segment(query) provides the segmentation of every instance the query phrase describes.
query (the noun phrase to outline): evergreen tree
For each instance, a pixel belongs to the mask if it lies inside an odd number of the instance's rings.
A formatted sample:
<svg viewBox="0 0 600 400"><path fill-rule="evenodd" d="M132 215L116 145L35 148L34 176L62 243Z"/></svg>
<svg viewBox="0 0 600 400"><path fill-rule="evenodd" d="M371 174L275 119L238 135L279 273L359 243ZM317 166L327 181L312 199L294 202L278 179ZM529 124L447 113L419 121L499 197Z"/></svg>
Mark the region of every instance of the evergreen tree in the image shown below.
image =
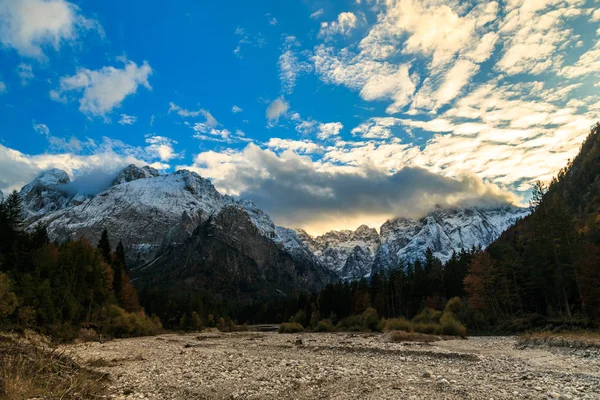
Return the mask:
<svg viewBox="0 0 600 400"><path fill-rule="evenodd" d="M112 260L111 259L111 255L112 249L110 243L107 229L104 229L101 235L100 241L99 242L97 246L101 253L104 258L105 261L110 264Z"/></svg>

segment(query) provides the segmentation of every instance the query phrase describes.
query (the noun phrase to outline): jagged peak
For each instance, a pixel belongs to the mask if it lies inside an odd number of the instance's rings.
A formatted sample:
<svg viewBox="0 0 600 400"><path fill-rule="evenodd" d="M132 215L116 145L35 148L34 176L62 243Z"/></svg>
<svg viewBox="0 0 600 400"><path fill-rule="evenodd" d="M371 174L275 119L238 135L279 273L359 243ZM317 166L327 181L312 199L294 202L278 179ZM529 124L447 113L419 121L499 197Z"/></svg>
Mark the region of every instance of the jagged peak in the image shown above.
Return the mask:
<svg viewBox="0 0 600 400"><path fill-rule="evenodd" d="M25 196L35 187L45 187L49 188L58 185L62 185L70 183L70 177L63 169L53 168L48 170L44 171L28 184L22 188L21 193L20 191L21 196Z"/></svg>
<svg viewBox="0 0 600 400"><path fill-rule="evenodd" d="M146 179L160 176L160 172L150 166L138 167L134 164L130 164L121 171L113 181L113 186L132 181L140 179Z"/></svg>

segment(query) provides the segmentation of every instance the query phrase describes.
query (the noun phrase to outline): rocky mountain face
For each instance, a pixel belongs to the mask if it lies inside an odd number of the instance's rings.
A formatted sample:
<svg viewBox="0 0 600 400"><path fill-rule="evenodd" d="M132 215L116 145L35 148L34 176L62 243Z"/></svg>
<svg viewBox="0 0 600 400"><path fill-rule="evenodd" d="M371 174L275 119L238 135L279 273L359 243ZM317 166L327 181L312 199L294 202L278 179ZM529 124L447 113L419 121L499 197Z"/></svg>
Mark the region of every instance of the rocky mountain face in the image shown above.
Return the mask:
<svg viewBox="0 0 600 400"><path fill-rule="evenodd" d="M403 218L390 219L381 227L379 235L375 229L362 226L355 231L335 231L313 238L303 231L298 231L298 235L312 250L323 265L343 279L354 279L370 275L372 271L383 271L423 257L427 249L431 249L436 257L445 262L451 257L453 251L467 250L476 247L484 248L491 243L519 219L527 216L530 210L506 205L489 208L462 208L447 210L438 209L418 220Z"/></svg>
<svg viewBox="0 0 600 400"><path fill-rule="evenodd" d="M378 249L380 245L380 236L376 230L365 225L362 225L355 231L346 230L329 232L321 236L313 238L304 231L298 229L298 236L309 246L313 253L320 261L324 265L342 279L350 279L369 275Z"/></svg>
<svg viewBox="0 0 600 400"><path fill-rule="evenodd" d="M286 271L287 288L296 284L303 288L316 288L330 281L333 275L321 266L310 250L292 230L276 226L266 214L251 202L221 195L208 180L193 172L183 170L164 175L149 167L140 168L131 165L119 173L108 189L94 196L71 195L67 190L70 179L64 171L52 170L41 175L21 190L27 221L30 228L43 224L52 240L62 241L84 239L96 244L103 229L108 229L114 245L122 239L134 277L139 269L147 279L149 271L159 270L172 259L180 262L164 276L178 278L185 275L184 271L190 271L199 276L216 273L214 268L237 268L238 278L246 277L249 281L242 285L252 292L254 287L248 282L267 281L278 281L279 273ZM212 265L189 257L184 264L178 254L218 254L221 258L227 248L232 253L219 261L211 255ZM273 270L276 265L281 265L282 271ZM255 247L254 253L248 246L252 243ZM235 229L245 227L244 233ZM235 264L226 264L235 259Z"/></svg>
<svg viewBox="0 0 600 400"><path fill-rule="evenodd" d="M268 296L286 294L298 288L314 290L324 287L330 280L331 276L317 264L296 259L270 238L264 235L253 221L246 209L238 204L230 204L222 208L218 213L199 225L189 238L182 244L172 245L152 263L134 272L136 279L151 286L190 287L220 294L221 296L236 298Z"/></svg>
<svg viewBox="0 0 600 400"><path fill-rule="evenodd" d="M59 241L85 239L96 244L104 228L108 230L115 246L117 241L122 240L135 275L138 270L140 280L155 283L157 279L174 282L192 282L198 286L206 286L208 277L226 280L228 276L250 292L259 293L258 286L276 281L278 290L285 291L296 285L305 288L315 288L336 278L353 279L368 276L373 272L388 269L423 256L427 248L431 248L436 256L445 262L455 250L487 246L518 219L526 215L528 210L511 206L446 210L439 209L418 220L399 218L387 221L379 231L362 225L355 231L334 231L314 238L303 231L276 226L268 215L251 202L219 194L210 181L193 172L182 170L164 176L152 168L131 165L120 172L107 189L93 196L72 193L69 176L63 171L55 169L46 172L21 189L28 227L32 228L39 224L46 226L51 239Z"/></svg>

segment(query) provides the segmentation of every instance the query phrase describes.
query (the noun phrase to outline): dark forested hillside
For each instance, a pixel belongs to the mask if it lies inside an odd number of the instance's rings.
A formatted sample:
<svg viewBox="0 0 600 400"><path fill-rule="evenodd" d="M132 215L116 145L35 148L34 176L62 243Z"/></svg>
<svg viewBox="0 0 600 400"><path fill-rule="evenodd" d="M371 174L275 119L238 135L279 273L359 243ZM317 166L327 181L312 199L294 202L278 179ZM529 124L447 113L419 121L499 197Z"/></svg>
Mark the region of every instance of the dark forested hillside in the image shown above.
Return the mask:
<svg viewBox="0 0 600 400"><path fill-rule="evenodd" d="M471 264L469 274L465 282L469 298L469 307L478 313L481 323L496 324L515 316L535 315L547 318L560 318L599 321L600 312L600 126L596 125L581 147L580 153L553 179L548 187L541 183L536 184L531 202L532 214L507 231L483 253L477 256Z"/></svg>

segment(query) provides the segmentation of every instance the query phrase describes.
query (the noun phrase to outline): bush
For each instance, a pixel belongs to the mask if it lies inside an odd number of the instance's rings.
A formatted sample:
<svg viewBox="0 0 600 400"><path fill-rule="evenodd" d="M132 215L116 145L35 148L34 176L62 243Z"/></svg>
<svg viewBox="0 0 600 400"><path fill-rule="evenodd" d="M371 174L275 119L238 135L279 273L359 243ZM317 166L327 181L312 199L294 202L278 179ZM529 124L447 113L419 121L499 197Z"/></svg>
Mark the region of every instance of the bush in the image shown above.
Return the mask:
<svg viewBox="0 0 600 400"><path fill-rule="evenodd" d="M291 322L287 323L282 323L279 328L278 333L296 333L303 332L304 330L303 326L300 324L296 322Z"/></svg>
<svg viewBox="0 0 600 400"><path fill-rule="evenodd" d="M362 313L361 317L363 326L367 328L372 331L378 331L379 316L377 312L374 308L368 308Z"/></svg>
<svg viewBox="0 0 600 400"><path fill-rule="evenodd" d="M158 334L162 329L162 325L157 317L148 318L143 311L133 313L129 313L123 309L115 305L111 305L103 311L105 321L104 330L109 336L120 337L151 336Z"/></svg>
<svg viewBox="0 0 600 400"><path fill-rule="evenodd" d="M417 323L413 324L413 331L415 332L433 335L437 335L441 333L441 328L440 324L432 323Z"/></svg>
<svg viewBox="0 0 600 400"><path fill-rule="evenodd" d="M357 315L354 315L341 319L336 326L336 330L341 331L348 331L355 332L364 331L368 331L368 328L364 326L363 321L361 316Z"/></svg>
<svg viewBox="0 0 600 400"><path fill-rule="evenodd" d="M377 311L373 308L367 308L362 314L358 315L353 315L345 318L340 321L336 326L336 330L344 331L357 332L364 332L375 331L379 330L379 317Z"/></svg>
<svg viewBox="0 0 600 400"><path fill-rule="evenodd" d="M316 328L318 324L321 320L321 316L319 312L320 311L315 311L311 313L310 324L313 328Z"/></svg>
<svg viewBox="0 0 600 400"><path fill-rule="evenodd" d="M441 319L441 328L442 334L446 335L457 336L465 337L467 332L466 328L459 322L451 312L444 312L444 313Z"/></svg>
<svg viewBox="0 0 600 400"><path fill-rule="evenodd" d="M385 325L383 327L383 331L401 331L410 332L412 329L412 323L404 318L394 318L385 321Z"/></svg>
<svg viewBox="0 0 600 400"><path fill-rule="evenodd" d="M330 319L326 319L318 322L318 323L314 329L315 332L331 332L335 329L331 320Z"/></svg>
<svg viewBox="0 0 600 400"><path fill-rule="evenodd" d="M428 324L432 323L434 324L438 324L442 315L441 312L430 308L426 308L411 320L413 323L422 324Z"/></svg>
<svg viewBox="0 0 600 400"><path fill-rule="evenodd" d="M195 311L193 311L191 315L191 328L195 330L201 331L203 328L203 324L201 318L197 312Z"/></svg>
<svg viewBox="0 0 600 400"><path fill-rule="evenodd" d="M301 324L304 327L308 325L308 320L306 312L302 309L295 314L295 316L290 318L289 322L293 323L294 322Z"/></svg>
<svg viewBox="0 0 600 400"><path fill-rule="evenodd" d="M448 301L444 309L444 313L448 313L449 312L455 315L459 312L462 306L460 297L454 297Z"/></svg>

